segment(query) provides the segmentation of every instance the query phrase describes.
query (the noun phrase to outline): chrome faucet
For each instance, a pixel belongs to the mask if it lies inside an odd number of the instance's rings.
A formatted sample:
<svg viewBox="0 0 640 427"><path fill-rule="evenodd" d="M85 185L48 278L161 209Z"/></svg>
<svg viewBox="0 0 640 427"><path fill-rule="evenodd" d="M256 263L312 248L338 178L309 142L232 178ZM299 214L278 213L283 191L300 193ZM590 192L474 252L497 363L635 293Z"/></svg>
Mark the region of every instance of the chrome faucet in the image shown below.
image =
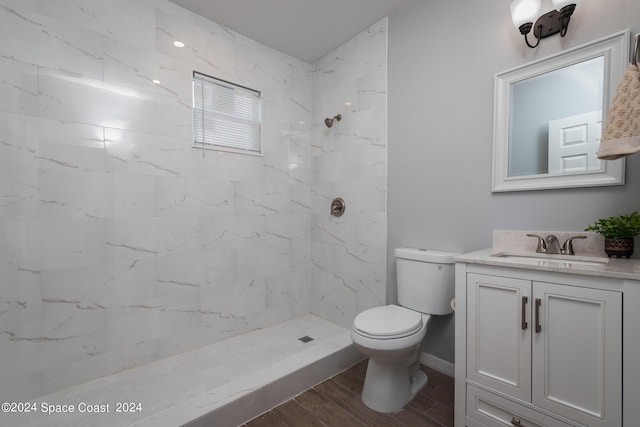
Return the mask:
<svg viewBox="0 0 640 427"><path fill-rule="evenodd" d="M561 248L558 239L554 234L549 235L545 238L537 234L527 234L528 237L534 237L538 239L538 243L536 253L556 254L575 255L575 253L572 242L575 239L585 239L588 237L583 235L571 236L563 243Z"/></svg>

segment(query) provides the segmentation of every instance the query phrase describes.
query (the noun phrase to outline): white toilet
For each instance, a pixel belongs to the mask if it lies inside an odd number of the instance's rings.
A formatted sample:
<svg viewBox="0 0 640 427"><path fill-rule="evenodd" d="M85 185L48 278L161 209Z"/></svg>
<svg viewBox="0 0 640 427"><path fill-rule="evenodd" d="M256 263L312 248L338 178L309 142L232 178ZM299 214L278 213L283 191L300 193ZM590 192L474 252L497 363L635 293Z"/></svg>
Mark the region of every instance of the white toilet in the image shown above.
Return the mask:
<svg viewBox="0 0 640 427"><path fill-rule="evenodd" d="M451 302L455 294L454 279L454 253L419 249L397 248L395 252L397 276L397 291L398 305L388 305L365 310L355 318L351 333L354 344L369 360L362 395L363 402L372 409L384 413L394 412L407 405L420 390L427 384L428 379L425 373L419 369L419 360L431 315L444 315L452 313Z"/></svg>

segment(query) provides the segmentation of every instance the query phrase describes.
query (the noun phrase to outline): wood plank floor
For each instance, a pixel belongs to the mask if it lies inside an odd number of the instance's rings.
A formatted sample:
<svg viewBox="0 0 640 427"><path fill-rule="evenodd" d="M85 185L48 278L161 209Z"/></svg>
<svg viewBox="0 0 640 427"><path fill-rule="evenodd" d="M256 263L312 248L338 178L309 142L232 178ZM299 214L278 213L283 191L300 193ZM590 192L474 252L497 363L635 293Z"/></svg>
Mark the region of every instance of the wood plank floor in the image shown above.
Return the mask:
<svg viewBox="0 0 640 427"><path fill-rule="evenodd" d="M361 426L372 427L405 426L445 427L453 426L454 414L454 379L432 369L422 366L421 369L426 372L429 378L429 383L408 406L395 413L381 414L370 409L363 404L360 398L367 364L366 360L319 384L264 414L246 423L244 427L340 427Z"/></svg>

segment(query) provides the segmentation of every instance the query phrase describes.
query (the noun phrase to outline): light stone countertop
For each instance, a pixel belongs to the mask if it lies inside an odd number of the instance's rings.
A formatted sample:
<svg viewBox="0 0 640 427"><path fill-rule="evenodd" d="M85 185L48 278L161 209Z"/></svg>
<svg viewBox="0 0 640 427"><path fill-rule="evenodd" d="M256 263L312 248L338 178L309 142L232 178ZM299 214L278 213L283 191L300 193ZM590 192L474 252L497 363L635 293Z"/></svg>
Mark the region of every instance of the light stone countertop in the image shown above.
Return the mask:
<svg viewBox="0 0 640 427"><path fill-rule="evenodd" d="M569 261L563 263L561 259L555 258L551 255L534 259L535 255L535 251L531 254L532 258L517 258L519 257L508 258L497 256L495 252L490 248L453 257L456 262L464 262L474 264L527 269L594 276L616 278L634 280L640 280L640 259L633 259L603 258L607 260L607 264L591 265L573 264ZM587 260L587 257L582 257L576 256L576 260Z"/></svg>
<svg viewBox="0 0 640 427"><path fill-rule="evenodd" d="M516 230L493 230L493 247L457 256L453 259L458 262L504 267L520 268L536 270L635 280L640 280L640 259L634 258L608 258L604 252L604 239L601 235L591 232L530 231ZM573 240L576 255L549 255L536 253L537 239L525 236L529 233L538 234L545 237L550 234L557 235L561 245L569 237L579 235L586 235L587 239ZM511 255L508 259L505 255Z"/></svg>

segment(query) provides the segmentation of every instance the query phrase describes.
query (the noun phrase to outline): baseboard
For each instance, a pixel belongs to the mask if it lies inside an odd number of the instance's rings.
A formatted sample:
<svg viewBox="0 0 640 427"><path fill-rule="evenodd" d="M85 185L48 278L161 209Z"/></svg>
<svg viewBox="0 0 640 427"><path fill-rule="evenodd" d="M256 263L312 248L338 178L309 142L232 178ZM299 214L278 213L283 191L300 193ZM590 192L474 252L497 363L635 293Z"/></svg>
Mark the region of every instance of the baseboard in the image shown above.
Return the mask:
<svg viewBox="0 0 640 427"><path fill-rule="evenodd" d="M424 365L451 377L455 377L455 365L452 363L445 360L439 358L431 354L426 353L422 352L420 359L420 363Z"/></svg>

